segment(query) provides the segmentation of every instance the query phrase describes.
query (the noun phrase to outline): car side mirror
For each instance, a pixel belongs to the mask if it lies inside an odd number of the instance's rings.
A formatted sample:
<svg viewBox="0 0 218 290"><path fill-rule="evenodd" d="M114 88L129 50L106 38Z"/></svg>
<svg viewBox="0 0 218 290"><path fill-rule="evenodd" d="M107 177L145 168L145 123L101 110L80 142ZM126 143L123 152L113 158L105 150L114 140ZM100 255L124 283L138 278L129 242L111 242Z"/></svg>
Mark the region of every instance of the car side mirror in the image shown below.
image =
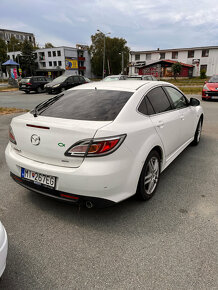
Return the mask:
<svg viewBox="0 0 218 290"><path fill-rule="evenodd" d="M200 105L200 101L198 99L194 98L190 98L190 100L189 105L192 106L199 106Z"/></svg>

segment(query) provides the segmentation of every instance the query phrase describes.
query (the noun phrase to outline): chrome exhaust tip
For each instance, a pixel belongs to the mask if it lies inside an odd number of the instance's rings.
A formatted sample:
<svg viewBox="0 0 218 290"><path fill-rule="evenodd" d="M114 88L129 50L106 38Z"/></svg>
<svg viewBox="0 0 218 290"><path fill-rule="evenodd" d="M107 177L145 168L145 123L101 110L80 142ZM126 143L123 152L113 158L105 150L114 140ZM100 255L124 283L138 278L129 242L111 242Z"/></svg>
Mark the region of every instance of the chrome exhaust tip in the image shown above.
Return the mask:
<svg viewBox="0 0 218 290"><path fill-rule="evenodd" d="M90 201L86 201L86 207L90 209L91 208L95 205Z"/></svg>

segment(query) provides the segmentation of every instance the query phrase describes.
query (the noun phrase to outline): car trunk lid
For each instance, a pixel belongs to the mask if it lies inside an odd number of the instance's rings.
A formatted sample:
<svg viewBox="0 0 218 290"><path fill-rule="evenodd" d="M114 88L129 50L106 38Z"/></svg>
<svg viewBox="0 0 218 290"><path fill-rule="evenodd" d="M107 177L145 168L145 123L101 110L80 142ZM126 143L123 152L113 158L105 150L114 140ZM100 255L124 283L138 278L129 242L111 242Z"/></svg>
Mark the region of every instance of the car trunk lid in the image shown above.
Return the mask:
<svg viewBox="0 0 218 290"><path fill-rule="evenodd" d="M86 139L93 138L97 130L112 122L110 121L86 121L65 119L39 116L36 118L30 113L13 118L11 125L17 144L16 146L18 150L16 150L20 155L35 161L58 166L69 167L78 167L82 164L84 157L69 157L64 155L68 148L77 142Z"/></svg>

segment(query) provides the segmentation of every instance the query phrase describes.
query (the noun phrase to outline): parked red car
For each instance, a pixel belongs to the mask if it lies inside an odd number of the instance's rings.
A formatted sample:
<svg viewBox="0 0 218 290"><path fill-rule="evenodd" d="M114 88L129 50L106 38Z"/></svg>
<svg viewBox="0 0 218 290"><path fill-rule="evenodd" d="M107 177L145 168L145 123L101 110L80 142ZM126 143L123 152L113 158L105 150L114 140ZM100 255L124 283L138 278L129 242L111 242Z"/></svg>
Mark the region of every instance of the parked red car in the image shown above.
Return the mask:
<svg viewBox="0 0 218 290"><path fill-rule="evenodd" d="M202 100L205 100L218 99L218 75L214 75L207 81L205 81L205 85L203 86L202 93Z"/></svg>

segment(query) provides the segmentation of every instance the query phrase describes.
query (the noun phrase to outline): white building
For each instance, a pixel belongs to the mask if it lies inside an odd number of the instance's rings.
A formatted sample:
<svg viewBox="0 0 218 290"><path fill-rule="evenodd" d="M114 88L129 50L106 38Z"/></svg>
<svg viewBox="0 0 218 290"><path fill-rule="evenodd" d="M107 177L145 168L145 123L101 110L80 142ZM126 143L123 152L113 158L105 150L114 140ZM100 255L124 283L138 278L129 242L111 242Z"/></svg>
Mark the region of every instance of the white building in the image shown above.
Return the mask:
<svg viewBox="0 0 218 290"><path fill-rule="evenodd" d="M72 75L83 75L89 78L92 77L91 70L91 60L90 55L86 46L79 46L78 44L76 48L63 46L59 47L49 48L45 48L39 49L35 51L36 57L36 61L38 64L37 74L40 75L46 75L46 76L50 75L54 78L64 73L68 73ZM21 54L21 52L9 52L8 56L15 61L16 57L19 64L19 57Z"/></svg>
<svg viewBox="0 0 218 290"><path fill-rule="evenodd" d="M9 30L5 29L0 29L0 38L4 40L7 43L9 43L10 40L12 36L20 42L24 42L22 41L27 40L31 42L34 47L35 45L35 38L33 33L24 32L20 31Z"/></svg>
<svg viewBox="0 0 218 290"><path fill-rule="evenodd" d="M209 46L205 47L196 47L188 48L168 49L164 50L156 49L158 50L140 51L131 51L129 61L130 61L129 74L134 74L138 73L143 74L143 68L150 67L154 64L163 61L162 63L169 61L176 62L180 62L190 67L193 66L192 71L192 76L199 76L202 69L206 70L206 75L211 76L218 73L218 46Z"/></svg>

